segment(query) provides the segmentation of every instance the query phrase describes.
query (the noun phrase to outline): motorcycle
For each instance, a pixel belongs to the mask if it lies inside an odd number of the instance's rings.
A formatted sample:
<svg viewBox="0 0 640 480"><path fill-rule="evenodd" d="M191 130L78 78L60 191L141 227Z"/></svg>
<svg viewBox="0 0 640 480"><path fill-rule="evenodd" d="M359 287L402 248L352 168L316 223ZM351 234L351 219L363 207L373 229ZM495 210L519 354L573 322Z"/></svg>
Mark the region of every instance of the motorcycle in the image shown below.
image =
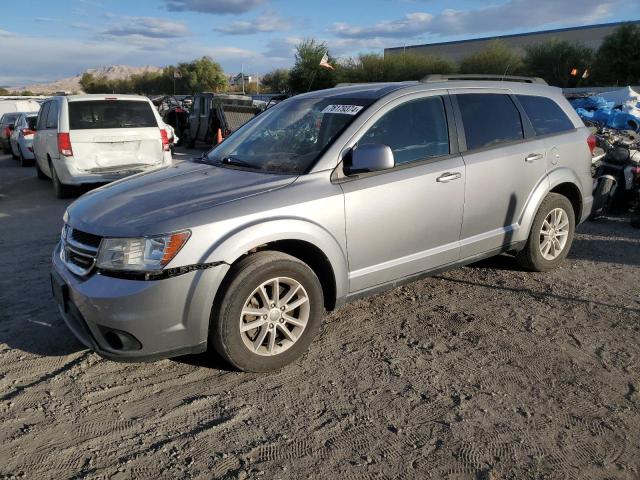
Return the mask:
<svg viewBox="0 0 640 480"><path fill-rule="evenodd" d="M617 132L604 129L596 136L596 146L601 148L604 153L594 158L592 172L594 169L594 187L593 194L594 200L591 219L595 219L609 212L625 212L633 208L634 216L632 223L636 224L635 217L639 215L640 203L640 137L634 132Z"/></svg>

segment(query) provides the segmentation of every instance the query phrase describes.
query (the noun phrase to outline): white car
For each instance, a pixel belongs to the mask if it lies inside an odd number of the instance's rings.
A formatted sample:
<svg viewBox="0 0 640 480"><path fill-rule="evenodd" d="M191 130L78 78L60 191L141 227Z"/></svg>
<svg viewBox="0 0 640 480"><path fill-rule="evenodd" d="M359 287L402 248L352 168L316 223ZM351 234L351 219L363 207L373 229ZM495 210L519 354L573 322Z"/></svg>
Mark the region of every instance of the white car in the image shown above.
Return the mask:
<svg viewBox="0 0 640 480"><path fill-rule="evenodd" d="M43 104L39 114L33 143L38 179L52 178L57 198L64 198L72 195L72 186L110 182L136 173L171 165L172 161L168 136L162 120L150 100L146 97L135 95L80 95L52 97Z"/></svg>
<svg viewBox="0 0 640 480"><path fill-rule="evenodd" d="M33 146L32 146L38 114L36 113L22 113L16 120L13 130L10 137L10 144L12 156L20 161L22 167L31 166L35 157L33 153Z"/></svg>

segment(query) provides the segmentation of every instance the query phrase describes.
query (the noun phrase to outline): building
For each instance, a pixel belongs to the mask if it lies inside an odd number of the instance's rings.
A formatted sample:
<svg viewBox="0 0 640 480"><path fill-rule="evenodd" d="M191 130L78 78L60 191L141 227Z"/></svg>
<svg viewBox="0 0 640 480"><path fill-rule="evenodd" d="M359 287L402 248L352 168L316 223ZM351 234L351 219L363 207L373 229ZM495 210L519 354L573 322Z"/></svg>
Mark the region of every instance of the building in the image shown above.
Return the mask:
<svg viewBox="0 0 640 480"><path fill-rule="evenodd" d="M554 39L565 41L573 43L578 42L594 49L600 46L604 38L618 27L624 23L632 23L640 25L640 20L625 22L620 22L586 26L498 36L456 41L386 48L383 55L396 55L404 53L439 56L455 61L484 49L493 41L499 40L515 50L523 53L526 46L544 43Z"/></svg>

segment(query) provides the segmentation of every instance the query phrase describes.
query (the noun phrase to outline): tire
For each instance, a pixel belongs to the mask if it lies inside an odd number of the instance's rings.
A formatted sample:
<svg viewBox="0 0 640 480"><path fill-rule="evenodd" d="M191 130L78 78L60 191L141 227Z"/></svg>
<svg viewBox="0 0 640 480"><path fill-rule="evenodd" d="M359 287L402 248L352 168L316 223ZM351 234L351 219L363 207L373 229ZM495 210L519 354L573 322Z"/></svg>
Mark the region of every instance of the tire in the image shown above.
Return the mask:
<svg viewBox="0 0 640 480"><path fill-rule="evenodd" d="M534 219L525 247L516 255L516 259L523 268L532 271L545 272L556 268L566 257L571 247L575 230L575 215L572 204L566 197L555 193L550 193L542 202ZM563 225L567 221L565 228L558 228L559 234L556 238L558 243L552 241L546 254L543 253L545 238L542 231L544 222L550 217L553 224L553 213L562 210L563 214L557 215L561 220L557 226ZM548 222L545 226L545 230L554 231ZM557 248L559 244L562 248Z"/></svg>
<svg viewBox="0 0 640 480"><path fill-rule="evenodd" d="M21 167L28 167L32 166L33 162L33 160L31 160L25 159L21 149L18 145L18 150L19 154L18 156Z"/></svg>
<svg viewBox="0 0 640 480"><path fill-rule="evenodd" d="M589 218L591 220L595 220L599 217L606 214L611 202L611 194L616 182L614 178L607 175L608 176L603 176L598 179L598 183L593 194L594 199L591 214Z"/></svg>
<svg viewBox="0 0 640 480"><path fill-rule="evenodd" d="M50 163L50 166L55 194L57 198L62 199L68 198L72 195L73 191L72 187L68 185L63 184L59 179L56 171L52 163Z"/></svg>
<svg viewBox="0 0 640 480"><path fill-rule="evenodd" d="M242 371L263 372L278 370L297 359L305 352L320 329L324 312L324 299L321 285L316 275L307 265L296 258L280 252L258 252L244 258L232 267L225 282L223 293L212 309L209 341L219 355L234 367ZM279 282L280 299L295 307L283 315L298 323L291 323L283 317L276 318L285 307L265 305L264 296L259 293L259 288L265 284L264 293L273 301L274 283L266 283L277 278ZM251 330L241 333L241 323L247 324L263 322ZM246 307L262 311L264 315L241 314ZM286 338L282 329L288 330L295 341ZM287 296L293 289L296 293L287 301ZM298 307L294 305L299 302L303 302Z"/></svg>
<svg viewBox="0 0 640 480"><path fill-rule="evenodd" d="M36 160L34 160L36 170L37 178L40 180L48 180L49 178L40 168L38 163L36 158Z"/></svg>

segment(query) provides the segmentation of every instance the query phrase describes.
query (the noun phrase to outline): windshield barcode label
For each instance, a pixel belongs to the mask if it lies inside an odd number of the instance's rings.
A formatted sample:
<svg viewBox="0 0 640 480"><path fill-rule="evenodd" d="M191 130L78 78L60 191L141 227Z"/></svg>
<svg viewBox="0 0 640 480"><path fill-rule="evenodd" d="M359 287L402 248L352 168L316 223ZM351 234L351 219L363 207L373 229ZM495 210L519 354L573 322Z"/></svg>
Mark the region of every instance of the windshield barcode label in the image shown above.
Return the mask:
<svg viewBox="0 0 640 480"><path fill-rule="evenodd" d="M355 105L328 105L323 109L321 113L324 114L330 113L331 114L338 114L355 115L362 110L363 106Z"/></svg>

